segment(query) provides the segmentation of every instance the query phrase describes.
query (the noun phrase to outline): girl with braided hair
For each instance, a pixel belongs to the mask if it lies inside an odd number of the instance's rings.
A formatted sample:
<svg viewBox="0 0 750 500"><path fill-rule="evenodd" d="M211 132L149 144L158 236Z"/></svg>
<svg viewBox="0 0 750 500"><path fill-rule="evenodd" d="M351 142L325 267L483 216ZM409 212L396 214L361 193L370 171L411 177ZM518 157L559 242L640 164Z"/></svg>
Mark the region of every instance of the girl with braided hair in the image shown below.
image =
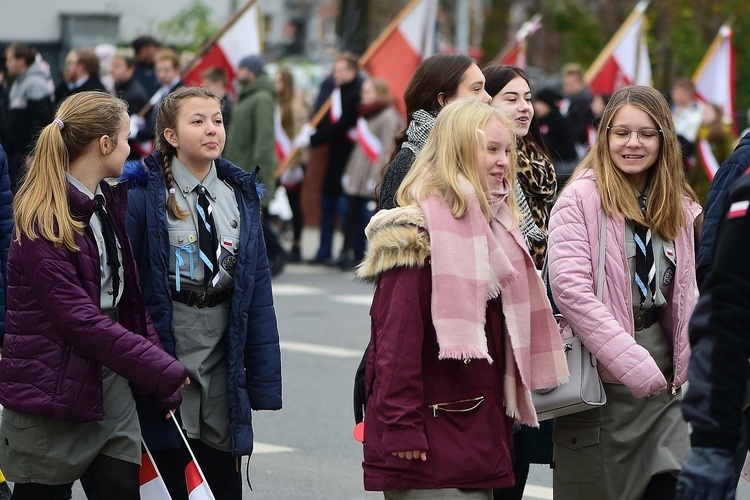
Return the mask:
<svg viewBox="0 0 750 500"><path fill-rule="evenodd" d="M269 267L261 226L257 172L247 172L220 157L226 140L219 97L205 88L183 87L166 96L157 113L155 151L145 159L146 170L140 167L127 173L130 186L128 229L137 256L146 303L165 348L187 367L192 383L182 391L183 401L178 420L216 498L238 499L242 497L241 473L236 462L253 451L251 410L277 410L281 408L280 352L276 318L273 305ZM187 498L184 470L191 457L172 424L141 412L143 434L173 498Z"/></svg>

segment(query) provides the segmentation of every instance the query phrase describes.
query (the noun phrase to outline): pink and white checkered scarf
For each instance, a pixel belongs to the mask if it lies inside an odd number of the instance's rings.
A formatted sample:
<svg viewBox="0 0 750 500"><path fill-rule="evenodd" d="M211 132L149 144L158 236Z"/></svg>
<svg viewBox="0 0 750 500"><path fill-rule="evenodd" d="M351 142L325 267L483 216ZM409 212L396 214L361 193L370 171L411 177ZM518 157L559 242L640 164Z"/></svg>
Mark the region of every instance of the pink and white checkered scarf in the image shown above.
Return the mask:
<svg viewBox="0 0 750 500"><path fill-rule="evenodd" d="M500 295L506 325L504 383L506 413L527 425L538 425L530 391L558 386L568 380L568 370L558 329L544 288L510 208L505 201L509 190L507 181L501 190L490 194L492 216L488 225L476 194L467 179L460 178L459 183L467 199L468 211L461 219L454 218L449 207L440 197L430 196L417 201L425 216L431 244L432 294L432 317L440 349L439 358L463 359L470 358L492 360L488 352L485 328L487 301Z"/></svg>

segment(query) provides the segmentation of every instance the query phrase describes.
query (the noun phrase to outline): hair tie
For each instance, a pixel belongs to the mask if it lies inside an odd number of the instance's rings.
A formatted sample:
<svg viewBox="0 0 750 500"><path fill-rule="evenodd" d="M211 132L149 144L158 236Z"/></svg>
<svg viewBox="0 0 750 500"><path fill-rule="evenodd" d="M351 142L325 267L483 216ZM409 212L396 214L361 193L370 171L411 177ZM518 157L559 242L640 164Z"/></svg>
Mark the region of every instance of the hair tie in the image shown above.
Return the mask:
<svg viewBox="0 0 750 500"><path fill-rule="evenodd" d="M57 124L57 125L61 131L64 127L64 124L62 120L56 117L55 119L54 117L53 123Z"/></svg>
<svg viewBox="0 0 750 500"><path fill-rule="evenodd" d="M176 192L175 188L173 186L171 189L170 187L168 191L170 195L174 195Z"/></svg>

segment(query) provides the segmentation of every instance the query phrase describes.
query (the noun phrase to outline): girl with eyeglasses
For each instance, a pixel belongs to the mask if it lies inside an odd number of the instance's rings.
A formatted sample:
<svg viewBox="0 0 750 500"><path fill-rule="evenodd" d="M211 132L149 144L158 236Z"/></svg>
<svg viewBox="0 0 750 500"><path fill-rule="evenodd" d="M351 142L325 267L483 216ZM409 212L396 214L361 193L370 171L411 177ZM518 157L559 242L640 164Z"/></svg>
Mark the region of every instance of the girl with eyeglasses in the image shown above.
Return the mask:
<svg viewBox="0 0 750 500"><path fill-rule="evenodd" d="M673 499L676 480L690 446L688 427L679 409L689 360L688 321L693 310L695 282L694 227L700 220L701 209L684 176L679 145L667 102L659 92L646 86L623 87L612 96L603 113L601 127L591 152L584 158L552 210L549 228L549 253L551 289L556 304L565 318L563 337L571 336L571 328L596 358L607 396L606 406L557 419L554 434L554 498ZM606 225L606 252L602 301L597 301L595 286L597 282L601 223Z"/></svg>

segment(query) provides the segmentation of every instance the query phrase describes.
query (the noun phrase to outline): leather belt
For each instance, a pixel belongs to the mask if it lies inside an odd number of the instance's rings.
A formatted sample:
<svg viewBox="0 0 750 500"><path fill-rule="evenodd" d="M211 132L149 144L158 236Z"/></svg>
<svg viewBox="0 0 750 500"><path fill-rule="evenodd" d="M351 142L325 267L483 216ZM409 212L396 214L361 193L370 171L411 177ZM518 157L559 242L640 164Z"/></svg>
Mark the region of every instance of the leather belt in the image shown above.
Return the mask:
<svg viewBox="0 0 750 500"><path fill-rule="evenodd" d="M184 290L178 291L171 287L171 296L172 300L185 304L191 307L194 306L199 308L212 307L223 303L231 299L232 295L232 290L224 290L220 292L214 293L193 292Z"/></svg>
<svg viewBox="0 0 750 500"><path fill-rule="evenodd" d="M657 308L653 308L646 311L642 311L635 314L634 319L634 323L635 331L639 331L643 329L647 328L651 326L659 320L659 312Z"/></svg>

